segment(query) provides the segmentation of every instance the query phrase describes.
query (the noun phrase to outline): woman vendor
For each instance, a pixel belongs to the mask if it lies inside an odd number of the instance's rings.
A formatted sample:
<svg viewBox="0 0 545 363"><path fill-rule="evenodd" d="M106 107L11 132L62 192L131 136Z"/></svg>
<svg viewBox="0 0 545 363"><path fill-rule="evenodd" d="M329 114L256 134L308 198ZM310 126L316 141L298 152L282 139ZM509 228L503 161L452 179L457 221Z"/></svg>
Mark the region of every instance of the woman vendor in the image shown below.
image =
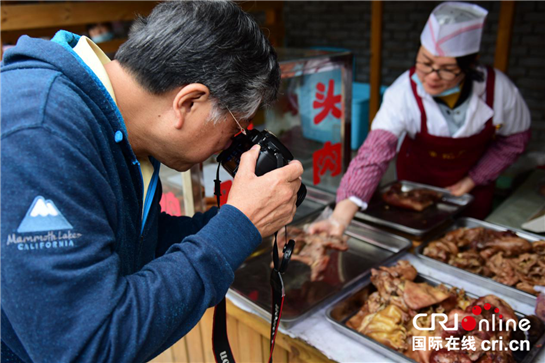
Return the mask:
<svg viewBox="0 0 545 363"><path fill-rule="evenodd" d="M359 209L365 209L389 164L397 153L397 178L445 188L457 196L470 192L475 198L465 215L482 219L490 212L496 178L523 153L530 138L530 112L515 85L501 71L477 65L482 32L487 11L474 4L454 2L439 4L433 11L421 34L421 46L417 54L414 67L402 74L385 92L383 102L372 124L372 129L357 155L351 162L337 192L337 205L331 217L311 226L310 233L325 231L331 234L341 234Z"/></svg>

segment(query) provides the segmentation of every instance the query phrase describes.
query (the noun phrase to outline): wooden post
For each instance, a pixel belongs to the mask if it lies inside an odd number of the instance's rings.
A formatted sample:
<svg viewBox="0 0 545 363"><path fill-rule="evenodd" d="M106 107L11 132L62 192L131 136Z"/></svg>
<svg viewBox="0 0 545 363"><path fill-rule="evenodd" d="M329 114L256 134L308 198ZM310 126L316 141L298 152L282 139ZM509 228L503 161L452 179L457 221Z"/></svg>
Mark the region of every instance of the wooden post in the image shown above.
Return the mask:
<svg viewBox="0 0 545 363"><path fill-rule="evenodd" d="M494 67L507 74L512 35L513 23L515 8L515 1L501 1L501 3L498 28L495 54Z"/></svg>
<svg viewBox="0 0 545 363"><path fill-rule="evenodd" d="M370 89L369 112L369 128L379 108L381 77L381 67L382 35L382 28L383 6L382 1L372 1L371 6L371 51L370 74Z"/></svg>

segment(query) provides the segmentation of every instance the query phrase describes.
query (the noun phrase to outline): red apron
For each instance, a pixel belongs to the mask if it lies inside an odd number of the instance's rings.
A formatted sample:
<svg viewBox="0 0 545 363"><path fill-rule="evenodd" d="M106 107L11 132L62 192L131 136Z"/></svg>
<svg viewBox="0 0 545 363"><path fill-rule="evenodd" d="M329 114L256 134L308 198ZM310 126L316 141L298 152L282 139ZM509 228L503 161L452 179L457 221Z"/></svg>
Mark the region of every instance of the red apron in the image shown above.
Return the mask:
<svg viewBox="0 0 545 363"><path fill-rule="evenodd" d="M407 180L440 187L446 187L454 184L466 177L471 169L481 158L495 136L495 129L491 117L486 123L484 129L479 133L468 137L456 138L435 136L428 134L427 119L421 96L417 95L416 83L411 79L410 84L421 113L421 131L415 135L414 139L406 136L397 157L397 174L398 180ZM491 209L495 182L487 185L475 187L471 192L475 199L471 205L465 211L464 215L480 219L484 219L489 213ZM489 66L486 84L486 104L493 109L494 95L495 71ZM411 78L415 71L414 66L409 73Z"/></svg>

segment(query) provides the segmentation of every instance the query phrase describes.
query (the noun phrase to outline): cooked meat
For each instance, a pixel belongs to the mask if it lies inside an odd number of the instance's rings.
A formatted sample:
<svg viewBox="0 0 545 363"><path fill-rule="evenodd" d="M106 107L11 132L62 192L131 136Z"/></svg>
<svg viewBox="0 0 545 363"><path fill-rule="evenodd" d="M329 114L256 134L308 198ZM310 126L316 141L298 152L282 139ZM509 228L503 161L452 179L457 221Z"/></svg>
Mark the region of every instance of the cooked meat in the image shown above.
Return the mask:
<svg viewBox="0 0 545 363"><path fill-rule="evenodd" d="M394 277L399 277L408 280L413 281L416 277L418 273L416 269L406 260L400 260L394 265L389 267L381 266L380 270L386 271Z"/></svg>
<svg viewBox="0 0 545 363"><path fill-rule="evenodd" d="M311 281L318 281L322 279L324 271L326 270L330 259L327 253L330 250L346 251L348 248L347 241L348 237L327 236L325 233L315 234L307 234L303 229L295 227L288 227L287 239L284 233L279 233L278 237L279 253L282 258L281 251L288 240L292 239L295 241L295 245L291 260L301 262L309 266L311 270Z"/></svg>
<svg viewBox="0 0 545 363"><path fill-rule="evenodd" d="M384 302L389 303L390 299L392 295L397 296L402 296L405 282L400 279L392 276L388 271L372 269L371 272L371 281L376 288L381 297Z"/></svg>
<svg viewBox="0 0 545 363"><path fill-rule="evenodd" d="M482 309L482 316L488 319L493 313L497 315L503 315L504 320L514 319L518 324L518 319L510 305L506 302L498 297L494 295L487 295L474 301L474 303L469 307L468 307L467 311L471 311L470 309L477 305L481 307L488 303L491 305L491 309L488 310ZM499 309L498 314L494 313L495 308Z"/></svg>
<svg viewBox="0 0 545 363"><path fill-rule="evenodd" d="M491 351L484 353L482 357L476 362L478 363L514 363L516 362L512 356L511 352Z"/></svg>
<svg viewBox="0 0 545 363"><path fill-rule="evenodd" d="M525 253L516 258L510 259L509 261L512 265L515 270L526 275L530 273L531 268L538 263L538 256L535 254Z"/></svg>
<svg viewBox="0 0 545 363"><path fill-rule="evenodd" d="M475 300L466 296L465 292L454 287L448 288L441 284L434 287L426 283L416 283L412 266L406 261L392 266L373 269L371 281L378 291L371 293L362 307L346 324L350 327L384 345L391 348L420 363L445 363L504 362L513 363L510 351L506 351L499 355L491 355L481 349L481 341L486 340L502 340L505 348L511 339L511 331L499 330L498 315L503 314L503 319L517 319L511 307L504 301L492 294ZM462 321L467 316L473 316L478 321L489 320L489 327L491 319L495 319L495 330L487 331L474 330L467 332L462 326ZM413 324L413 318L418 313L424 314L418 317L416 325L423 328L432 328L432 313L444 313L448 315L447 327L452 328L457 317L458 325L456 330L445 330L435 321L435 329L423 331L416 328ZM461 342L466 334L474 339L476 351L462 348ZM413 337L426 338L425 350L413 350ZM457 349L449 350L447 345L450 335L459 339ZM473 315L473 306L483 306L490 303L491 309L485 310L479 315ZM434 337L441 345L437 348L429 347L428 337ZM493 312L497 307L498 313ZM503 253L498 254L501 258Z"/></svg>
<svg viewBox="0 0 545 363"><path fill-rule="evenodd" d="M427 189L415 189L405 192L402 191L402 186L399 182L390 187L387 191L382 194L382 198L387 204L406 209L417 211L422 211L435 203L441 199L443 195L435 191Z"/></svg>
<svg viewBox="0 0 545 363"><path fill-rule="evenodd" d="M539 240L541 241L536 241L532 243L532 247L534 252L538 254L538 255L545 256L545 241L543 240Z"/></svg>
<svg viewBox="0 0 545 363"><path fill-rule="evenodd" d="M450 295L426 283L415 283L411 281L405 281L405 286L404 291L403 298L408 307L414 310L418 310L422 308L430 306L441 302L445 300L450 297Z"/></svg>
<svg viewBox="0 0 545 363"><path fill-rule="evenodd" d="M454 350L450 351L445 348L439 350L431 352L429 363L474 363L470 359L468 353L464 351Z"/></svg>
<svg viewBox="0 0 545 363"><path fill-rule="evenodd" d="M330 258L326 253L326 249L323 245L316 243L309 243L311 244L306 244L298 254L292 255L291 260L295 261L299 261L311 267L311 281L318 281L323 277L323 273L327 268Z"/></svg>
<svg viewBox="0 0 545 363"><path fill-rule="evenodd" d="M454 328L456 320L457 318L457 323L456 330L443 330L441 327L441 335L445 340L449 336L454 336L458 337L463 335L466 331L461 326L462 319L471 314L459 308L451 309L448 315L448 319L445 325L449 328Z"/></svg>
<svg viewBox="0 0 545 363"><path fill-rule="evenodd" d="M502 253L498 253L486 261L486 265L494 274L494 280L507 285L512 286L518 282L519 278L511 264L508 260L504 258Z"/></svg>
<svg viewBox="0 0 545 363"><path fill-rule="evenodd" d="M467 270L471 272L479 274L482 270L484 262L483 258L476 251L472 250L467 250L469 251L459 253L452 257L448 262L449 264L462 269Z"/></svg>
<svg viewBox="0 0 545 363"><path fill-rule="evenodd" d="M531 294L538 295L538 293L535 289L534 291L534 284L533 284L526 282L520 282L516 284L516 288Z"/></svg>
<svg viewBox="0 0 545 363"><path fill-rule="evenodd" d="M402 326L403 318L403 312L397 306L389 305L378 313L368 315L364 318L361 325L357 330L382 344L394 349L407 349L406 336L406 329Z"/></svg>
<svg viewBox="0 0 545 363"><path fill-rule="evenodd" d="M519 289L533 294L537 294L533 289L533 285L545 285L545 241L530 242L517 236L514 231L496 231L480 227L475 228L461 228L448 232L440 239L430 242L424 250L424 255L477 274L492 278L496 281L511 286L515 286Z"/></svg>
<svg viewBox="0 0 545 363"><path fill-rule="evenodd" d="M379 293L377 292L373 292L369 297L367 301L368 310L370 313L374 313L378 312L381 308L383 308L385 304L382 300Z"/></svg>
<svg viewBox="0 0 545 363"><path fill-rule="evenodd" d="M443 240L439 240L430 243L424 250L424 254L430 257L441 261L446 263L450 260L451 256L458 254L458 249L455 243L450 241Z"/></svg>
<svg viewBox="0 0 545 363"><path fill-rule="evenodd" d="M526 253L532 251L532 244L526 240L516 236L503 236L501 237L492 239L488 241L484 242L479 242L475 244L475 245L478 250L482 250L490 248L495 250L498 252L503 252L505 257L517 256L521 254Z"/></svg>
<svg viewBox="0 0 545 363"><path fill-rule="evenodd" d="M448 232L442 239L450 242L454 242L459 248L466 247L470 245L475 241L481 241L487 238L486 229L482 227L478 227L474 228L461 228Z"/></svg>
<svg viewBox="0 0 545 363"><path fill-rule="evenodd" d="M370 314L369 309L369 305L368 304L364 304L360 310L359 309L358 313L351 317L346 323L347 326L357 331L360 327L364 318L368 315Z"/></svg>

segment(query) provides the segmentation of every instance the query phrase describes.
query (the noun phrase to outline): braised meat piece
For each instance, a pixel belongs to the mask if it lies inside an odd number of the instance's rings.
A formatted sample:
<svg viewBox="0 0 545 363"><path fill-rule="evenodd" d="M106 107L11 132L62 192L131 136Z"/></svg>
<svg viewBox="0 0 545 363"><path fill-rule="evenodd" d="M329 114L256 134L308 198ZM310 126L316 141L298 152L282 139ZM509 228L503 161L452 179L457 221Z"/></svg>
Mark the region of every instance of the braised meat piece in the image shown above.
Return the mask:
<svg viewBox="0 0 545 363"><path fill-rule="evenodd" d="M485 228L481 227L474 228L461 228L448 232L441 240L452 242L456 244L456 246L460 248L469 246L475 241L482 241L488 238Z"/></svg>
<svg viewBox="0 0 545 363"><path fill-rule="evenodd" d="M481 313L483 318L489 319L492 314L499 315L503 315L503 319L506 321L512 319L518 323L518 319L515 313L509 304L502 299L494 295L486 295L474 301L474 302L465 310L469 312L475 306L479 306L481 307L488 303L492 307L488 310L482 309ZM495 308L499 309L498 313L493 312Z"/></svg>
<svg viewBox="0 0 545 363"><path fill-rule="evenodd" d="M393 206L416 211L422 211L440 200L443 196L442 194L432 190L422 188L420 189L414 189L403 193L401 183L394 183L387 191L382 194L382 199L388 204Z"/></svg>
<svg viewBox="0 0 545 363"><path fill-rule="evenodd" d="M539 255L541 256L545 256L545 241L543 240L539 240L541 241L536 241L532 243L532 247L534 252Z"/></svg>
<svg viewBox="0 0 545 363"><path fill-rule="evenodd" d="M440 239L430 242L423 252L427 256L473 273L492 278L499 282L536 295L538 294L532 287L536 285L545 285L545 241L537 241L532 243L520 237L514 231L497 231L478 227L476 228L461 228L448 232Z"/></svg>
<svg viewBox="0 0 545 363"><path fill-rule="evenodd" d="M476 362L479 363L514 363L516 362L513 357L511 353L512 352L490 351L490 352L483 353L485 354Z"/></svg>
<svg viewBox="0 0 545 363"><path fill-rule="evenodd" d="M451 256L458 254L458 248L454 242L445 240L439 240L430 243L424 250L424 254L430 257L441 261L447 263L451 258Z"/></svg>
<svg viewBox="0 0 545 363"><path fill-rule="evenodd" d="M516 258L511 258L509 261L515 270L525 275L529 274L531 269L536 265L538 265L538 255L535 254L525 253Z"/></svg>
<svg viewBox="0 0 545 363"><path fill-rule="evenodd" d="M430 306L441 302L445 300L450 297L450 295L426 283L415 283L411 281L405 281L404 291L403 298L408 307L414 310L418 310L422 308Z"/></svg>
<svg viewBox="0 0 545 363"><path fill-rule="evenodd" d="M486 261L486 265L494 275L493 278L494 280L507 285L512 286L518 282L519 278L511 264L508 260L504 258L502 253L498 253Z"/></svg>
<svg viewBox="0 0 545 363"><path fill-rule="evenodd" d="M360 326L356 330L389 347L395 349L400 349L404 350L408 347L406 341L406 329L403 325L403 311L394 305L389 305L379 312L367 315L363 320Z"/></svg>
<svg viewBox="0 0 545 363"><path fill-rule="evenodd" d="M394 265L390 267L381 266L379 269L387 272L394 277L397 277L412 281L415 279L418 273L416 269L406 260L400 260Z"/></svg>
<svg viewBox="0 0 545 363"><path fill-rule="evenodd" d="M330 259L329 255L327 254L328 250L334 250L345 251L348 249L347 236L340 237L334 236L328 236L324 233L316 234L308 234L303 229L295 227L288 227L287 236L283 233L278 233L278 244L280 257L282 257L282 250L287 241L291 239L295 240L295 245L291 260L301 262L309 266L311 270L311 281L318 281L322 279L324 271L326 270Z"/></svg>
<svg viewBox="0 0 545 363"><path fill-rule="evenodd" d="M484 261L482 257L475 250L469 250L464 252L459 253L452 257L448 262L449 264L454 266L477 274L481 273L483 269Z"/></svg>
<svg viewBox="0 0 545 363"><path fill-rule="evenodd" d="M474 363L470 360L468 352L461 351L457 350L453 350L449 351L446 347L442 349L438 350L432 352L429 359L429 363Z"/></svg>
<svg viewBox="0 0 545 363"><path fill-rule="evenodd" d="M532 251L532 244L526 240L516 236L503 235L498 238L492 238L491 240L484 242L479 242L475 244L476 250L492 249L498 252L503 252L504 256L508 257L515 256Z"/></svg>
<svg viewBox="0 0 545 363"><path fill-rule="evenodd" d="M454 287L448 288L441 284L434 287L427 283L414 283L416 270L406 261L401 261L392 266L373 269L371 280L377 291L369 295L360 310L347 321L346 325L382 344L401 353L419 363L473 363L477 362L494 363L514 363L510 350L504 351L499 354L491 354L482 349L482 340L502 341L505 348L513 338L510 331L499 328L498 315L502 314L504 320L513 319L518 322L513 309L503 300L493 295L489 295L476 299L468 298L464 291ZM491 329L466 331L462 326L463 319L468 316L475 317L478 326L484 320ZM433 313L447 313L446 330L435 320L434 329L432 326ZM471 336L475 349L463 347L461 343L466 336ZM475 306L483 307L489 303L492 307L476 316L472 311ZM455 346L448 345L452 337L456 338ZM541 336L541 330L535 328L535 337ZM430 337L435 339L430 347ZM414 323L415 314L420 314ZM458 325L452 330L455 320ZM430 328L430 330L422 330L418 328Z"/></svg>
<svg viewBox="0 0 545 363"><path fill-rule="evenodd" d="M405 282L401 279L393 276L390 272L380 269L371 269L371 281L377 289L379 294L384 302L389 303L392 295L395 296L402 296Z"/></svg>

